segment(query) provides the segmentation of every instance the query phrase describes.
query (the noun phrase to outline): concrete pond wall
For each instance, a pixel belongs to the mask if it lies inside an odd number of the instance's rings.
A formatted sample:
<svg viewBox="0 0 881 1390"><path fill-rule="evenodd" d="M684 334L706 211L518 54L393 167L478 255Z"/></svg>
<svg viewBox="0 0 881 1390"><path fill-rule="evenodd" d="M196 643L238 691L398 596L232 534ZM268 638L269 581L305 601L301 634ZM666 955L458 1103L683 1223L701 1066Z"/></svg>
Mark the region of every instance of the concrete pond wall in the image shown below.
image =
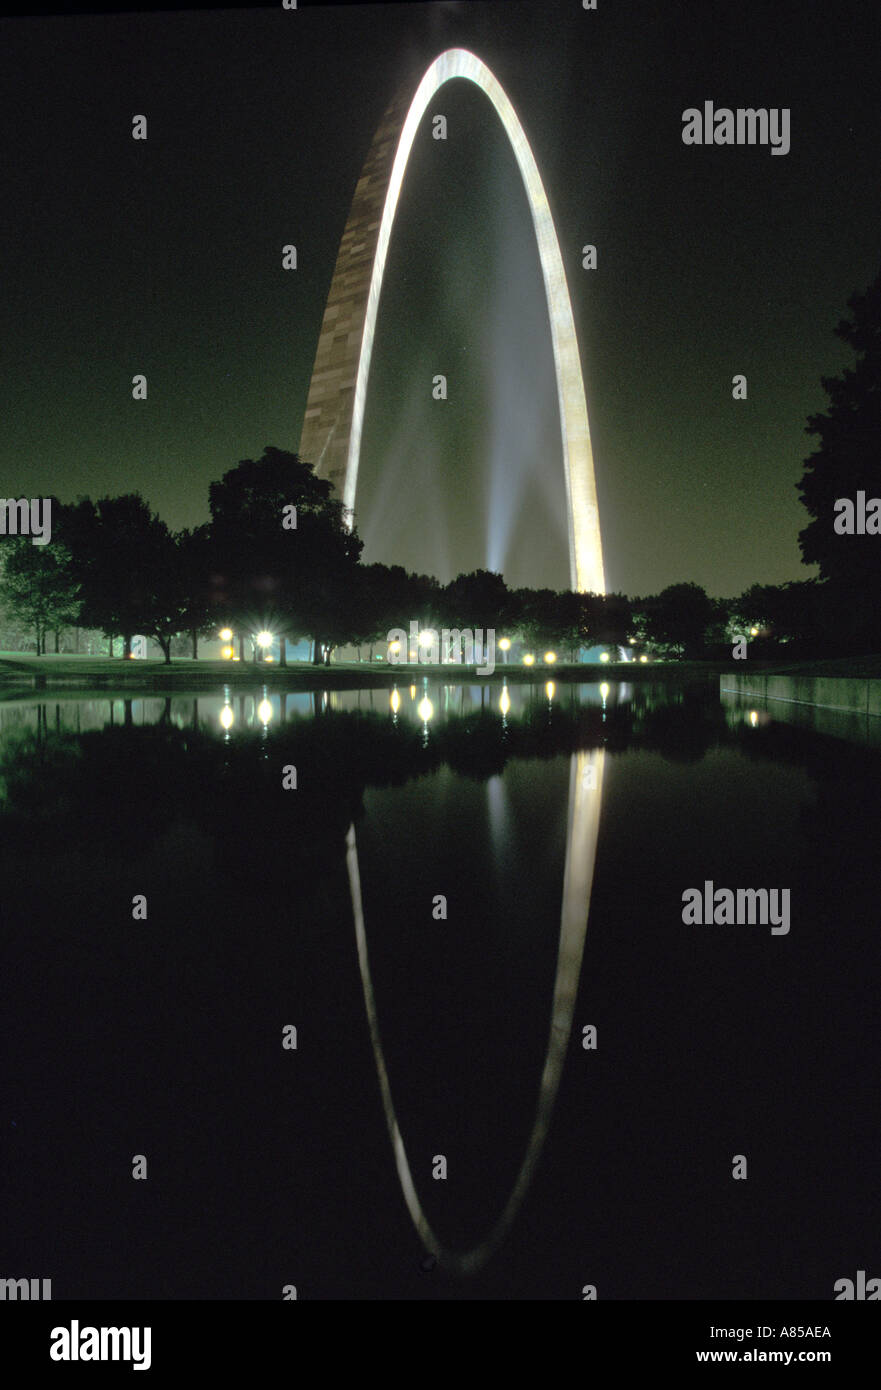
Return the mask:
<svg viewBox="0 0 881 1390"><path fill-rule="evenodd" d="M811 728L815 732L856 743L881 748L881 680L844 677L778 676L745 673L724 673L720 678L720 697L724 703L748 708L753 703L767 702L767 714L782 722Z"/></svg>
<svg viewBox="0 0 881 1390"><path fill-rule="evenodd" d="M832 677L803 675L783 676L744 673L726 673L720 676L720 692L805 704L881 717L881 680L849 677Z"/></svg>

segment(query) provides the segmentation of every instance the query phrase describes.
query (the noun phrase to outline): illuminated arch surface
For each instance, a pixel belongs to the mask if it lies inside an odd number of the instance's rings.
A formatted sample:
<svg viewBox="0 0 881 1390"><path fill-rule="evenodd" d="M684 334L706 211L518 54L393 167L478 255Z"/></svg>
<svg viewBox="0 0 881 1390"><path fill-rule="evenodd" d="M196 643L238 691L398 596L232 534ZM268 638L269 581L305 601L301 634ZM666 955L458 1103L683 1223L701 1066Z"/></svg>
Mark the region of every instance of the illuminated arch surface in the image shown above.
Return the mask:
<svg viewBox="0 0 881 1390"><path fill-rule="evenodd" d="M452 79L463 78L475 83L495 107L515 155L529 203L538 248L549 314L561 429L569 529L570 585L577 591L606 592L592 451L580 358L565 273L548 201L532 151L510 100L488 67L468 49L447 49L430 65L411 100L402 95L392 102L378 128L358 183L336 262L318 344L299 446L300 455L315 465L318 473L335 484L351 519L354 508L367 387L380 296L391 234L406 167L420 121L439 88Z"/></svg>

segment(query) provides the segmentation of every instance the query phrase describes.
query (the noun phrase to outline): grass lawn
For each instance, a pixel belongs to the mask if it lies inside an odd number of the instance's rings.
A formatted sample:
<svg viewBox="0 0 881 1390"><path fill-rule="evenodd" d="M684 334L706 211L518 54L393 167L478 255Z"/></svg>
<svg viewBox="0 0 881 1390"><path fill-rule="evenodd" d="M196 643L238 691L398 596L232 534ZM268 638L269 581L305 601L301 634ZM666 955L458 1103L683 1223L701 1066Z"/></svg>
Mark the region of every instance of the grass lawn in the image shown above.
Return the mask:
<svg viewBox="0 0 881 1390"><path fill-rule="evenodd" d="M174 659L169 665L160 660L137 660L69 654L38 657L32 653L0 652L0 682L13 684L40 678L40 684L106 689L110 685L123 688L176 689L224 685L252 687L256 684L290 689L382 687L441 677L454 684L504 678L513 684L547 681L652 680L676 681L715 678L720 672L753 670L765 674L802 674L881 679L881 655L792 663L748 663L731 660L593 664L537 663L531 668L497 661L493 676L477 676L474 667L411 665L374 662L335 662L328 667L293 661L286 668L273 664L211 660Z"/></svg>

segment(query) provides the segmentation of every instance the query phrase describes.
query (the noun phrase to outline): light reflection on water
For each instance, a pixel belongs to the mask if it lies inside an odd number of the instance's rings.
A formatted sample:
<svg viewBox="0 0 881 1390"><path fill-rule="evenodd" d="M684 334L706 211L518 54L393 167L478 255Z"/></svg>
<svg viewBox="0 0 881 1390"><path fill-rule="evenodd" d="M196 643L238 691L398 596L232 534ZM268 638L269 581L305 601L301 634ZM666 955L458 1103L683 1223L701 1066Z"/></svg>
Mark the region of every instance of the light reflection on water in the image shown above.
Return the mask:
<svg viewBox="0 0 881 1390"><path fill-rule="evenodd" d="M635 688L628 681L609 686L596 682L564 684L536 679L534 684L483 683L455 684L428 682L386 690L330 690L286 693L259 688L247 693L225 690L214 694L99 698L91 694L32 696L0 703L0 737L11 728L83 733L110 727L142 727L163 724L220 733L272 727L330 712L383 714L414 727L474 713L493 713L514 721L535 705L565 709L586 708L611 709L632 702ZM643 687L640 698L645 701L647 687Z"/></svg>

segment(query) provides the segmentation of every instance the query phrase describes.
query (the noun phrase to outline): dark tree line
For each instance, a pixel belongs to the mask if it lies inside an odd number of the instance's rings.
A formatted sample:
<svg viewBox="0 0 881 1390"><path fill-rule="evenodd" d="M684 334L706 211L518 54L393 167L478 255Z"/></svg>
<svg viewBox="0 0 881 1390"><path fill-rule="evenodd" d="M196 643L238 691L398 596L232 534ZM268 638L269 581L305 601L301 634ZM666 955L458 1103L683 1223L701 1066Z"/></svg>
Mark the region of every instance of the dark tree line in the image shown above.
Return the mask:
<svg viewBox="0 0 881 1390"><path fill-rule="evenodd" d="M52 498L52 545L34 548L28 537L9 538L1 550L0 602L35 634L38 652L45 651L45 634L73 624L121 638L123 656L128 656L136 633L155 639L169 662L174 638L187 633L195 658L200 635L215 633L219 625L231 625L243 640L266 628L295 640L309 636L320 654L348 639L348 604L357 582L362 541L345 527L341 504L332 496L332 486L295 455L269 446L259 461L245 460L209 488L210 523L174 534L138 493L64 505Z"/></svg>

